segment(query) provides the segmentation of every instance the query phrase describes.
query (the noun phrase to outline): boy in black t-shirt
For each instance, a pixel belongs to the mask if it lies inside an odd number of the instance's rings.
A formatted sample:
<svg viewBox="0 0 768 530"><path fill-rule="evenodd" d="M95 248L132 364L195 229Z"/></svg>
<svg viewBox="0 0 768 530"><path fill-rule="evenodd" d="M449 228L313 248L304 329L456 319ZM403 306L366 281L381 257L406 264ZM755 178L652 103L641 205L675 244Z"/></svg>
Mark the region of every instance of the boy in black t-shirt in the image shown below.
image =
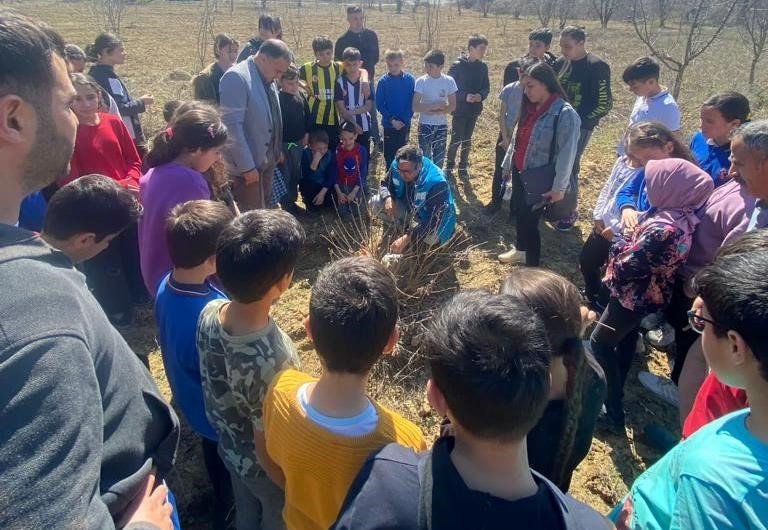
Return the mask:
<svg viewBox="0 0 768 530"><path fill-rule="evenodd" d="M576 200L578 193L578 178L581 156L592 134L593 130L612 107L612 100L609 65L597 57L586 51L586 33L583 27L567 26L561 31L560 44L562 55L556 62L554 68L565 91L569 102L577 112L581 120L581 132L572 171L570 187L560 207L571 211L563 212L563 217L554 227L561 231L569 231L577 218L576 207Z"/></svg>
<svg viewBox="0 0 768 530"><path fill-rule="evenodd" d="M405 530L432 528L443 530L482 528L492 530L526 526L540 530L606 529L611 527L603 517L587 506L564 494L553 483L529 468L526 447L526 436L538 421L548 402L550 387L550 348L543 322L521 299L508 295L494 295L481 291L463 291L449 301L430 324L420 343L432 373L427 385L428 400L437 413L451 421L454 435L440 437L430 452L418 455L396 444L390 444L369 457L351 487L337 520L331 528L335 530L368 530L390 528Z"/></svg>
<svg viewBox="0 0 768 530"><path fill-rule="evenodd" d="M308 131L310 126L311 116L307 100L299 90L299 70L292 64L287 71L281 75L279 98L283 124L282 152L283 160L279 167L285 181L288 192L280 205L283 209L295 215L301 211L296 202L298 195L298 187L301 176L301 160L303 148L307 145Z"/></svg>

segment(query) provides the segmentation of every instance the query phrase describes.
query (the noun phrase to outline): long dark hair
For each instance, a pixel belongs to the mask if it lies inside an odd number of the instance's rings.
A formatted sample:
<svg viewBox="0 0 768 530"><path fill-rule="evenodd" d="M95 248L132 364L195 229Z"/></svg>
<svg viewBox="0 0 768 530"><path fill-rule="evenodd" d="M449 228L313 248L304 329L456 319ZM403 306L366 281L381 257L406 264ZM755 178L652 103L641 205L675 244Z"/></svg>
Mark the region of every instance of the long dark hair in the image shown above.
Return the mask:
<svg viewBox="0 0 768 530"><path fill-rule="evenodd" d="M636 123L629 127L625 136L625 151L629 152L632 147L662 147L670 142L674 145L670 158L679 158L694 163L696 163L688 147L682 143L676 135L664 125L658 122L649 121Z"/></svg>
<svg viewBox="0 0 768 530"><path fill-rule="evenodd" d="M105 52L111 52L122 44L122 42L114 33L104 32L97 36L93 43L87 45L85 51L86 54L89 60L95 62L99 60L99 55Z"/></svg>
<svg viewBox="0 0 768 530"><path fill-rule="evenodd" d="M567 101L567 96L559 81L556 73L545 61L538 61L523 70L521 77L521 82L524 77L530 77L538 81L544 85L550 94L558 94L563 100ZM522 99L522 110L521 115L524 116L528 113L531 106L533 105L525 94Z"/></svg>
<svg viewBox="0 0 768 530"><path fill-rule="evenodd" d="M582 410L582 402L588 365L582 343L580 339L582 332L581 305L581 297L576 286L565 278L551 271L535 268L517 268L507 276L499 293L513 295L525 301L528 306L539 315L544 324L554 357L561 357L567 371L567 376L564 418L560 433L551 433L560 442L554 456L552 481L561 485L569 471L567 466L572 454L575 437Z"/></svg>

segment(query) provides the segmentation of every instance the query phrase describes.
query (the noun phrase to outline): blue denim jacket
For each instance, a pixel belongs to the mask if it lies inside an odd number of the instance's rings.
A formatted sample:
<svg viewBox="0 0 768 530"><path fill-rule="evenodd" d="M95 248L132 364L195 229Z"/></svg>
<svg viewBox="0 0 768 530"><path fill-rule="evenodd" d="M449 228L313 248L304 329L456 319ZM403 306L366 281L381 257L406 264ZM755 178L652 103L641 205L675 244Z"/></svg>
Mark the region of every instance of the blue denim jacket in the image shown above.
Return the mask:
<svg viewBox="0 0 768 530"><path fill-rule="evenodd" d="M552 190L564 192L568 189L581 129L581 121L577 113L572 106L560 98L553 102L549 108L536 122L533 128L523 164L523 170L543 166L549 164L549 154L556 114L560 113L555 144L556 153L554 158L555 166L555 177ZM502 166L505 173L509 173L513 166L515 139L512 139L506 154Z"/></svg>

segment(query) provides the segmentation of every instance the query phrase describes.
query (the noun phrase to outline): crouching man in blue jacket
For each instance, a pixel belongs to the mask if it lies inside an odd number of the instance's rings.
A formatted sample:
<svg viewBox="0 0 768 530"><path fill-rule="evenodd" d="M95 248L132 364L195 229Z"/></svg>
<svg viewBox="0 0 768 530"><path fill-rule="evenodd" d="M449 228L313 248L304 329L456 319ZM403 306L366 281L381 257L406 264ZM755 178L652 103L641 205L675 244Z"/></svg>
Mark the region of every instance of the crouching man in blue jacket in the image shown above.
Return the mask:
<svg viewBox="0 0 768 530"><path fill-rule="evenodd" d="M379 193L371 198L370 205L374 213L386 221L404 223L406 227L405 234L396 239L390 246L390 252L397 254L403 253L409 245L422 242L428 245L445 244L454 233L456 222L456 214L451 189L442 172L432 161L423 156L422 149L409 143L398 150L386 176L379 189Z"/></svg>

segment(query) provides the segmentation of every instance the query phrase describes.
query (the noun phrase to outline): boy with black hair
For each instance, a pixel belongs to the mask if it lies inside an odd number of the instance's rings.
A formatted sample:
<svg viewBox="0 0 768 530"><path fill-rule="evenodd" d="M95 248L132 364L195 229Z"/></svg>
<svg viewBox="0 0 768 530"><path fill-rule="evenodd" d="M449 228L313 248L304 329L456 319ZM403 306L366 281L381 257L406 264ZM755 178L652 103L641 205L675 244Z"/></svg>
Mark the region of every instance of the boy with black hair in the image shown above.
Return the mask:
<svg viewBox="0 0 768 530"><path fill-rule="evenodd" d="M282 147L283 161L279 166L287 188L287 194L281 203L283 209L295 215L303 213L296 204L298 196L298 188L301 177L301 160L304 147L307 143L309 130L311 122L311 116L307 100L304 95L299 89L299 70L292 64L287 71L281 75L279 83L280 90L279 99L283 125Z"/></svg>
<svg viewBox="0 0 768 530"><path fill-rule="evenodd" d="M757 250L752 252L722 255L694 277L694 289L698 295L689 314L690 326L702 336L702 347L709 366L720 381L732 387L745 389L750 408L733 412L702 427L636 479L627 496L610 514L619 529L659 528L732 529L765 529L768 518L768 488L765 471L768 467L768 285L765 274L768 269L768 250Z"/></svg>
<svg viewBox="0 0 768 530"><path fill-rule="evenodd" d="M302 177L299 187L305 207L309 210L316 210L322 207L331 207L332 194L327 193L333 189L336 181L336 165L335 152L329 149L329 139L325 130L316 130L309 133L309 145L304 148L302 155Z"/></svg>
<svg viewBox="0 0 768 530"><path fill-rule="evenodd" d="M371 96L364 91L361 75L362 65L361 52L355 48L346 48L343 55L344 72L338 77L334 94L334 99L340 120L350 122L356 125L358 136L356 141L366 148L366 151L370 153L370 143L372 127L371 114L373 107Z"/></svg>
<svg viewBox="0 0 768 530"><path fill-rule="evenodd" d="M116 238L121 232L140 218L142 209L135 195L112 179L102 175L91 174L83 176L60 188L51 198L48 204L41 236L49 245L62 252L75 264L91 259L107 248L112 240Z"/></svg>
<svg viewBox="0 0 768 530"><path fill-rule="evenodd" d="M385 167L389 167L398 149L407 143L409 137L411 121L413 114L412 100L414 95L415 79L410 73L403 70L404 62L404 52L400 50L386 50L385 57L388 72L379 79L376 90L377 98L376 106L381 113L383 133Z"/></svg>
<svg viewBox="0 0 768 530"><path fill-rule="evenodd" d="M258 23L258 34L247 41L237 58L238 63L247 59L257 53L264 41L271 39L282 39L282 28L280 16L273 16L264 14L259 16Z"/></svg>
<svg viewBox="0 0 768 530"><path fill-rule="evenodd" d="M563 218L555 223L555 229L566 232L571 229L577 218L578 177L580 168L580 160L594 129L602 118L611 110L613 102L611 91L610 67L607 63L587 51L585 47L587 35L584 27L566 26L561 30L560 43L562 57L557 60L554 67L568 100L581 118L581 129L576 156L573 166L570 185L565 198L558 210L562 209Z"/></svg>
<svg viewBox="0 0 768 530"><path fill-rule="evenodd" d="M640 122L653 121L661 123L673 132L679 131L681 126L681 120L679 108L677 103L666 87L659 84L660 66L652 57L641 57L625 68L621 79L637 97L630 115L628 127ZM617 153L620 157L624 152L624 139L623 135L617 147Z"/></svg>
<svg viewBox="0 0 768 530"><path fill-rule="evenodd" d="M397 326L398 312L397 290L393 277L380 263L370 257L350 257L329 264L320 272L311 294L308 318L304 321L307 334L320 359L322 374L319 380L293 370L286 370L275 377L265 402L264 417L269 455L285 476L285 500L284 519L289 530L326 530L336 517L349 487L369 453L395 441L415 450L427 449L418 426L367 398L366 389L370 371L381 356L388 354L395 348L399 335Z"/></svg>
<svg viewBox="0 0 768 530"><path fill-rule="evenodd" d="M281 513L283 502L281 473L267 455L264 436L263 411L264 397L275 373L285 368L299 366L297 351L289 338L270 317L270 309L290 285L295 265L305 239L304 230L294 216L281 210L252 210L237 217L221 232L216 249L216 270L218 278L231 301L213 300L202 310L197 329L197 345L200 356L201 376L206 413L219 438L219 453L230 473L236 508L236 525L238 530L257 527L267 530L283 528Z"/></svg>
<svg viewBox="0 0 768 530"><path fill-rule="evenodd" d="M453 63L449 70L448 75L454 79L457 87L456 102L456 107L453 113L450 144L448 150L445 168L447 177L450 178L456 161L456 155L460 147L459 174L462 178L469 178L467 169L472 137L477 120L483 109L483 101L488 97L490 90L490 84L487 65L482 61L488 46L488 39L483 35L473 35L468 39L467 54L460 57Z"/></svg>
<svg viewBox="0 0 768 530"><path fill-rule="evenodd" d="M217 527L225 527L231 496L230 475L217 452L218 436L206 416L201 379L199 357L196 341L196 327L202 309L212 300L226 300L226 296L207 279L216 273L216 246L219 235L235 216L224 203L206 200L193 200L178 205L171 210L166 225L166 240L173 268L159 283L155 299L155 317L161 354L165 371L175 402L191 429L201 440L203 459L214 494L213 513Z"/></svg>
<svg viewBox="0 0 768 530"><path fill-rule="evenodd" d="M431 528L443 530L476 528L499 529L529 526L538 530L610 528L608 522L592 509L564 494L546 478L529 468L525 436L536 424L548 403L550 387L550 347L542 320L521 300L509 295L495 295L482 291L464 291L454 296L430 323L421 341L421 347L432 374L426 386L428 400L438 414L450 420L454 433L438 439L431 451L418 456L399 445L391 444L369 457L352 485L336 522L331 528L337 530L367 530L393 528L404 530Z"/></svg>
<svg viewBox="0 0 768 530"><path fill-rule="evenodd" d="M327 134L329 141L329 148L334 151L338 141L338 119L334 102L334 97L336 82L343 69L342 64L334 61L333 53L334 49L333 42L326 37L321 36L313 39L312 44L312 49L315 56L315 60L303 64L299 69L299 78L305 85L311 114L310 125L310 130L324 130Z"/></svg>
<svg viewBox="0 0 768 530"><path fill-rule="evenodd" d="M440 50L431 50L423 57L425 74L418 78L415 83L412 106L414 111L419 113L418 143L425 156L434 162L438 168L442 168L445 157L448 124L447 115L453 112L456 107L456 94L458 90L455 80L442 72L445 60L445 54Z"/></svg>
<svg viewBox="0 0 768 530"><path fill-rule="evenodd" d="M530 58L545 62L551 66L554 65L557 59L550 51L551 42L553 37L552 31L548 28L543 27L531 31L528 36L528 51L523 57L516 59L507 64L504 71L502 87L519 80L519 76L523 60Z"/></svg>

